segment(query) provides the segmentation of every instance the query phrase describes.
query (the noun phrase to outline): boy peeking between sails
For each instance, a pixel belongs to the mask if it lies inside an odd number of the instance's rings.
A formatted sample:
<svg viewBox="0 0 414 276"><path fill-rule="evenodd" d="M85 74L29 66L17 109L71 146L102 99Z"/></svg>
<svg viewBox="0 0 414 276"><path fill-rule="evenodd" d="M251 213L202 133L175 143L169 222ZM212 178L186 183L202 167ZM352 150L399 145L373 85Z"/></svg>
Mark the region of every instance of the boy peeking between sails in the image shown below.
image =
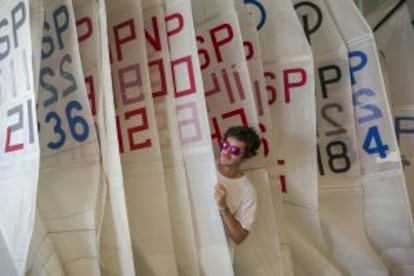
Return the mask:
<svg viewBox="0 0 414 276"><path fill-rule="evenodd" d="M247 237L251 229L255 219L257 204L257 196L255 188L247 176L241 168L241 165L248 159L256 155L257 151L260 146L260 138L256 131L251 127L239 126L233 126L227 130L221 143L221 149L217 166L218 184L215 186L214 195L223 223L227 237L231 256L233 257L236 244L242 243Z"/></svg>

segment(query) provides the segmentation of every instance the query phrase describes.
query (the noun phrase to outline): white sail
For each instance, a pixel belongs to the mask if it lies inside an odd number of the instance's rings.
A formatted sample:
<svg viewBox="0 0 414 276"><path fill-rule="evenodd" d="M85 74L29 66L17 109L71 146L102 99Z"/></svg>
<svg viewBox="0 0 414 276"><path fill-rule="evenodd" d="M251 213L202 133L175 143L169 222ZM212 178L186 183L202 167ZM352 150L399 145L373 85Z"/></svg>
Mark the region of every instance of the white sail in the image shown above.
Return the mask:
<svg viewBox="0 0 414 276"><path fill-rule="evenodd" d="M193 10L201 69L205 91L205 95L208 109L213 144L216 155L219 151L219 145L225 130L230 126L239 125L248 125L258 129L258 122L247 64L244 53L240 28L233 1L219 1L206 3L202 1L193 1ZM256 159L254 163L258 166L263 165L263 155L260 159Z"/></svg>
<svg viewBox="0 0 414 276"><path fill-rule="evenodd" d="M29 252L25 275L43 275L48 273L55 275L63 275L63 269L60 261L57 255L56 250L44 225L43 220L38 212L36 212L34 228L32 238L30 243ZM41 0L30 1L30 15L31 23L32 45L33 53L32 57L33 63L34 84L35 90L35 98L37 98L41 57L41 48L43 28L43 22L44 12L42 2Z"/></svg>
<svg viewBox="0 0 414 276"><path fill-rule="evenodd" d="M282 275L281 256L281 247L278 235L278 226L276 222L276 217L274 204L281 204L281 197L276 198L272 197L272 185L278 186L276 182L271 182L272 178L268 176L271 169L276 162L276 149L272 148L273 143L271 143L272 131L272 125L269 105L267 103L268 101L258 34L255 23L248 12L248 8L243 1L234 1L239 21L245 56L248 68L254 102L256 109L262 143L259 152L260 157L264 159L264 164L261 162L257 162L254 167L246 171L256 188L258 196L258 208L256 214L256 219L248 238L243 243L236 247L234 265L235 275L255 275L260 273L262 275Z"/></svg>
<svg viewBox="0 0 414 276"><path fill-rule="evenodd" d="M35 222L34 229L31 241L29 251L29 256L26 268L25 275L28 276L51 275L61 276L65 275L63 269L61 262L57 255L55 247L45 226L43 220L38 212L36 212Z"/></svg>
<svg viewBox="0 0 414 276"><path fill-rule="evenodd" d="M414 252L414 242L413 225L399 150L393 127L391 114L379 61L376 45L373 34L368 25L352 1L342 0L326 1L326 2L340 32L347 44L349 55L355 117L355 123L357 132L358 152L360 157L363 189L364 218L365 228L369 240L392 274L399 275L409 275L413 274Z"/></svg>
<svg viewBox="0 0 414 276"><path fill-rule="evenodd" d="M220 144L227 129L232 126L239 125L254 127L259 134L258 121L247 62L245 56L239 22L233 1L220 1L206 2L193 0L193 12L199 57L210 124L211 136L216 158L220 155ZM235 246L235 253L230 252L234 263L234 271L237 276L241 271L250 273L242 268L246 264L243 254L243 248L238 255L239 248ZM262 168L260 172L250 171L249 178L254 186L256 182L264 185L268 184L267 172ZM264 167L264 155L258 155L245 163L245 167L257 170ZM257 261L249 260L251 271L257 271ZM221 222L221 218L217 215L216 219ZM258 195L257 201L260 202L260 195Z"/></svg>
<svg viewBox="0 0 414 276"><path fill-rule="evenodd" d="M33 71L34 79L33 77L35 92L35 98L37 98L39 78L40 65L41 59L41 48L42 42L43 24L44 10L42 0L33 0L29 2L30 8L30 25L31 31L32 47L33 51L32 53Z"/></svg>
<svg viewBox="0 0 414 276"><path fill-rule="evenodd" d="M15 276L18 275L16 271L16 268L11 257L9 250L6 244L2 235L0 235L0 272L5 275Z"/></svg>
<svg viewBox="0 0 414 276"><path fill-rule="evenodd" d="M292 246L293 267L296 273L301 270L301 266L315 266L316 261L329 264L322 255L306 255L301 249L302 245L298 240L307 241L309 247L315 246L324 247L324 242L318 212L316 151L316 120L312 53L291 3L282 1L264 1L259 3L253 2L248 2L259 31L260 44L267 88L273 128L272 142L276 151L277 159L274 165L275 170L272 176L282 190L285 203L282 210L276 210L278 215L278 225L285 228L281 232L282 249L288 245ZM321 275L327 270L326 266L321 266L317 272ZM273 190L274 198L279 197L279 191ZM331 266L328 271L337 271L335 267ZM290 267L288 263L282 262L283 267ZM283 254L288 254L290 250L282 250ZM285 231L290 236L284 236Z"/></svg>
<svg viewBox="0 0 414 276"><path fill-rule="evenodd" d="M116 117L119 145L121 156L127 205L136 274L177 275L177 268L175 255L173 247L171 221L168 209L167 195L160 147L157 131L145 43L143 14L140 1L127 0L123 1L106 1L112 77L116 111Z"/></svg>
<svg viewBox="0 0 414 276"><path fill-rule="evenodd" d="M414 47L414 34L408 9L406 4L399 4L393 3L393 5L382 5L366 16L368 22L372 28L375 28L374 34L378 49L383 59L383 63L388 81L388 94L391 106L391 110L394 120L394 126L401 153L403 166L412 213L414 212L414 171L412 167L414 164L414 97L413 91L414 83L411 73L414 66L414 55L411 54Z"/></svg>
<svg viewBox="0 0 414 276"><path fill-rule="evenodd" d="M331 17L323 1L318 0L306 1L293 1L297 13L313 51L315 70L317 114L317 121L319 185L319 208L324 227L324 237L327 247L321 250L326 256L346 274L357 275L368 273L379 275L387 275L387 271L379 257L372 248L366 236L362 218L363 211L362 204L362 191L360 181L360 167L354 122L354 115L352 101L352 91L349 72L348 53L346 46ZM353 202L353 208L348 208L349 202Z"/></svg>
<svg viewBox="0 0 414 276"><path fill-rule="evenodd" d="M169 211L171 218L174 250L176 256L178 271L179 275L195 276L199 274L199 268L196 249L194 224L192 220L189 189L186 177L183 157L178 128L177 117L175 110L174 89L174 85L171 68L171 62L169 50L164 8L159 0L142 0L144 17L146 45L153 100L154 104L158 134L160 142L161 152L163 163L163 170L166 183Z"/></svg>
<svg viewBox="0 0 414 276"><path fill-rule="evenodd" d="M171 65L174 83L174 92L178 124L188 186L189 187L195 233L196 246L200 273L204 275L233 275L232 268L224 233L213 196L217 179L213 154L203 86L197 53L196 39L193 22L192 11L192 5L191 1L163 1L165 6L167 34L170 49Z"/></svg>
<svg viewBox="0 0 414 276"><path fill-rule="evenodd" d="M72 5L70 1L52 1L43 1L45 13L38 98L38 122L41 151L41 166L37 206L40 215L43 219L45 226L54 245L66 275L77 275L81 274L100 275L97 253L97 234L101 216L98 209L103 198L103 183L99 174L99 154L96 134L93 124L85 87L78 46L76 28Z"/></svg>
<svg viewBox="0 0 414 276"><path fill-rule="evenodd" d="M0 231L1 239L0 250L2 258L0 270L1 274L8 273L19 275L23 275L25 271L29 247L34 227L39 164L39 145L36 124L35 98L32 65L32 47L30 23L31 23L29 1L3 1L0 13L2 20L2 49L0 53L0 170Z"/></svg>
<svg viewBox="0 0 414 276"><path fill-rule="evenodd" d="M132 249L127 215L123 181L116 131L116 127L109 58L106 19L105 2L101 1L73 1L78 36L79 46L85 82L92 113L97 131L101 156L101 178L104 183L107 194L103 209L103 220L100 231L99 253L101 273L105 275L135 275L132 253Z"/></svg>

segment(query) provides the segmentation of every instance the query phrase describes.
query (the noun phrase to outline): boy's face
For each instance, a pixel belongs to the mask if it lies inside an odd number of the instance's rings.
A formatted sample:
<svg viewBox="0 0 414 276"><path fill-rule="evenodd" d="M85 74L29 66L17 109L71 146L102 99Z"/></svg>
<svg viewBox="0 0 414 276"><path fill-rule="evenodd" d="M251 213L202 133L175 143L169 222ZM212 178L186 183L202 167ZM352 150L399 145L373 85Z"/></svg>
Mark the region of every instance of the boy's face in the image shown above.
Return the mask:
<svg viewBox="0 0 414 276"><path fill-rule="evenodd" d="M240 166L244 160L245 149L246 145L245 142L240 141L234 137L230 136L225 140L224 139L221 145L221 149L219 161L220 165L225 166L233 167L235 168Z"/></svg>

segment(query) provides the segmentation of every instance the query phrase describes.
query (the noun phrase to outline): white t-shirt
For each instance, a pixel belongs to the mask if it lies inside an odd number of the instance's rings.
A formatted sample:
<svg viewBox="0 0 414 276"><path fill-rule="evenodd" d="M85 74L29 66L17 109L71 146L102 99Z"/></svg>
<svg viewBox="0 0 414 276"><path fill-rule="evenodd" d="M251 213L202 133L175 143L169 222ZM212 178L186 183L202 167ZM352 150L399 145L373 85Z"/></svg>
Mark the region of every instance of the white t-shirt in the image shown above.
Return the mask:
<svg viewBox="0 0 414 276"><path fill-rule="evenodd" d="M247 176L245 175L239 178L234 179L223 176L217 169L218 181L220 184L224 185L227 191L227 205L230 211L234 217L241 225L245 230L251 231L255 219L257 204L257 196L256 191L254 187ZM235 244L230 237L227 237L229 245L230 253L232 257L234 256Z"/></svg>

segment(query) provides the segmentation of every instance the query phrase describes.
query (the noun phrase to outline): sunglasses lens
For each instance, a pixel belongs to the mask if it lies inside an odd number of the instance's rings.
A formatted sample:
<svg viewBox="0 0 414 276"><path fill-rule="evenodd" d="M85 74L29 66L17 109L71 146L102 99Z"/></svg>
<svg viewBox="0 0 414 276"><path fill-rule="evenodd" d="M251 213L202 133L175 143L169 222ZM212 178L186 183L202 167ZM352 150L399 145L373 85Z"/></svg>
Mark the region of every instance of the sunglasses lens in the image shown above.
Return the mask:
<svg viewBox="0 0 414 276"><path fill-rule="evenodd" d="M221 149L227 149L229 147L229 143L228 143L225 141L224 140L221 144Z"/></svg>
<svg viewBox="0 0 414 276"><path fill-rule="evenodd" d="M221 144L221 150L229 150L232 155L237 156L241 154L242 152L242 151L239 146L232 145L226 141L222 141Z"/></svg>
<svg viewBox="0 0 414 276"><path fill-rule="evenodd" d="M232 146L231 149L231 153L236 156L238 156L241 152L240 148L236 146Z"/></svg>

